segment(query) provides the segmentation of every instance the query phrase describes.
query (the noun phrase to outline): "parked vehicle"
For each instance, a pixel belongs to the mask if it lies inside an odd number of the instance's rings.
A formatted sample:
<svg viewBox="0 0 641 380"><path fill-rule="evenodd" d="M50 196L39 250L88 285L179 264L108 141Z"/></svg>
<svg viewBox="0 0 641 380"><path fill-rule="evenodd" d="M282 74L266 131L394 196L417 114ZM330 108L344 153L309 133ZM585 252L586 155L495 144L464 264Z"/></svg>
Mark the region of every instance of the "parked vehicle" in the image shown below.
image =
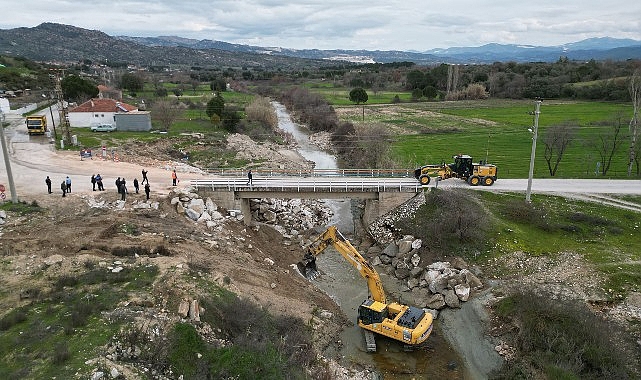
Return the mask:
<svg viewBox="0 0 641 380"><path fill-rule="evenodd" d="M116 126L115 126L111 124L99 124L95 125L92 125L91 127L91 131L94 132L109 132L116 131Z"/></svg>

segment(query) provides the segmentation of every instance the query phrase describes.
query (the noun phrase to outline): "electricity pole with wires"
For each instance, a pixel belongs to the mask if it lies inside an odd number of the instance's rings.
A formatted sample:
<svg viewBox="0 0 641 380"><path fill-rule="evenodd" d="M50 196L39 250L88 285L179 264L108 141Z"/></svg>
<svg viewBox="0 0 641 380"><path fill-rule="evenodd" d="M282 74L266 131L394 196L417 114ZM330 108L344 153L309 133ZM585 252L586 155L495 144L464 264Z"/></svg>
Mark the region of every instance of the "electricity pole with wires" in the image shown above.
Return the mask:
<svg viewBox="0 0 641 380"><path fill-rule="evenodd" d="M533 133L532 142L532 146L530 162L528 181L527 189L526 194L526 202L531 203L531 192L533 176L536 147L537 140L538 134L538 121L540 113L540 106L542 102L539 98L535 101L534 122L533 130L529 130Z"/></svg>

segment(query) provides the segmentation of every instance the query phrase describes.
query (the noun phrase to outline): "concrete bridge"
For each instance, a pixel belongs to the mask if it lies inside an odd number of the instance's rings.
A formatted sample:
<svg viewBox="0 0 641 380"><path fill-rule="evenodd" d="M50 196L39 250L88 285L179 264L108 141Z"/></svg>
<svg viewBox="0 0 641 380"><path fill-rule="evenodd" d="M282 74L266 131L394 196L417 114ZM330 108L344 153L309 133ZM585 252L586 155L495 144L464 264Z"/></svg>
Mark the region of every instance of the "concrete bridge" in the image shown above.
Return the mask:
<svg viewBox="0 0 641 380"><path fill-rule="evenodd" d="M364 223L368 224L386 213L399 206L423 191L423 187L415 178L403 177L347 177L339 174L331 176L266 176L254 177L252 184L248 184L246 179L238 176L232 177L213 177L209 179L192 180L191 184L201 195L209 197L222 207L228 209L240 209L245 217L245 224L252 224L249 200L265 198L288 199L365 199L365 208L363 216Z"/></svg>

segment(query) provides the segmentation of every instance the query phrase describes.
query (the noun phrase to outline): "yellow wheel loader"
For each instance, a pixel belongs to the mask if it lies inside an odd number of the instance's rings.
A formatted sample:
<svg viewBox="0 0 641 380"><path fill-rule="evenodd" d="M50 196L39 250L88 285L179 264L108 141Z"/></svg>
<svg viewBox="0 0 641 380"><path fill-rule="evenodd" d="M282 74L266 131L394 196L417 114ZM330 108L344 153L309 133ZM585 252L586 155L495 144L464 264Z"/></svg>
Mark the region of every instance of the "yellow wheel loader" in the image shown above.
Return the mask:
<svg viewBox="0 0 641 380"><path fill-rule="evenodd" d="M428 186L432 178L436 178L439 180L443 180L451 178L458 178L466 181L472 186L476 186L480 185L487 186L491 186L497 179L497 166L481 162L477 163L473 163L471 156L459 154L453 157L455 161L449 164L424 165L416 169L414 173L417 180L424 186Z"/></svg>
<svg viewBox="0 0 641 380"><path fill-rule="evenodd" d="M385 336L401 342L410 347L415 347L426 341L432 331L433 325L433 318L431 314L423 309L394 302L388 303L379 274L375 270L337 229L334 225L330 227L307 247L307 251L302 261L298 263L299 271L306 277L311 279L317 277L319 273L316 266L315 260L330 244L353 266L357 269L363 278L367 281L370 297L362 302L358 309L357 323L364 331L368 351L372 352L376 351L376 347L373 333Z"/></svg>

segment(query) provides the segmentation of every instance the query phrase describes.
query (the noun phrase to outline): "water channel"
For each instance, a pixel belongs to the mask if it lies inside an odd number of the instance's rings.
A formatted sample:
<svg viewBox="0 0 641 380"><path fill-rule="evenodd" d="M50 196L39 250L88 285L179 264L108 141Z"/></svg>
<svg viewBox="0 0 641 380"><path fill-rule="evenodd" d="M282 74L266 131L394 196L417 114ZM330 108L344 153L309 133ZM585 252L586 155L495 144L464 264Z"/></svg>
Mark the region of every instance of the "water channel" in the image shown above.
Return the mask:
<svg viewBox="0 0 641 380"><path fill-rule="evenodd" d="M366 282L360 275L340 254L330 247L317 258L317 264L323 275L313 281L316 286L331 296L349 318L353 317L353 325L344 329L343 333L337 338L342 344L340 352L330 353L343 357L346 361L376 369L379 379L390 380L427 379L459 379L463 380L474 379L463 369L463 362L444 337L437 321L433 332L428 340L427 347L411 352L405 352L401 343L377 335L377 353L367 353L362 332L356 323L357 308L368 295ZM291 134L299 146L298 151L305 158L316 163L315 169L337 169L337 164L335 157L310 143L309 139L310 131L293 122L285 107L281 104L274 102L280 128ZM328 225L334 225L349 238L355 231L350 200L325 200L326 204L331 208L334 214ZM384 274L380 273L386 288L396 282Z"/></svg>

